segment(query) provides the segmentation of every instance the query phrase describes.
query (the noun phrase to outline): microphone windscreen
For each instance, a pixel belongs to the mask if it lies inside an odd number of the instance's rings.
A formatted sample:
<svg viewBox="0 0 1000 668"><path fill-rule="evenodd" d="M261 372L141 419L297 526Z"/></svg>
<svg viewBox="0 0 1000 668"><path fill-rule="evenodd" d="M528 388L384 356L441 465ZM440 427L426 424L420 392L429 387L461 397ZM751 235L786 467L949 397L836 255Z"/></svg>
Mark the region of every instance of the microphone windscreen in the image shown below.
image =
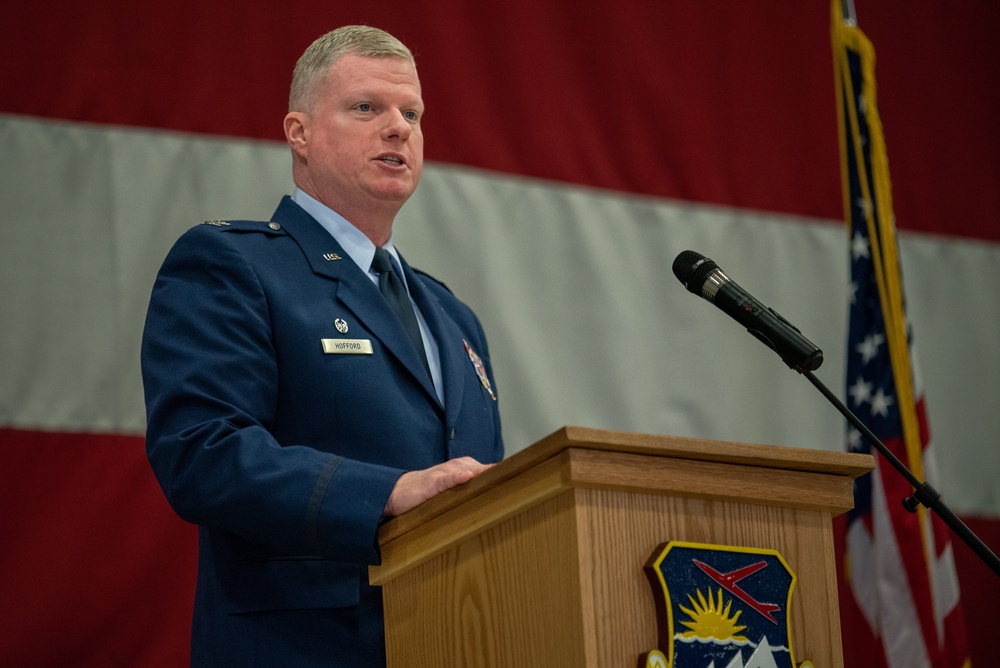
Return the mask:
<svg viewBox="0 0 1000 668"><path fill-rule="evenodd" d="M697 294L701 294L701 289L709 275L717 268L717 264L699 253L691 250L687 250L680 253L675 259L672 266L673 273L684 286L691 292Z"/></svg>

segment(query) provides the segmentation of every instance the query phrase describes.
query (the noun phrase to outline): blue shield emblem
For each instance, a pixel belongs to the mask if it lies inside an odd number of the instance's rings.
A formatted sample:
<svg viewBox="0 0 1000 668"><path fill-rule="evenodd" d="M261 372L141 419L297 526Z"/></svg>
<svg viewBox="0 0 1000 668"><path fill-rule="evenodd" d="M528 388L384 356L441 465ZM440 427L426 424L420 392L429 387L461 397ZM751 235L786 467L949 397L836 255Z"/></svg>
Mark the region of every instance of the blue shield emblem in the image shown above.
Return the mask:
<svg viewBox="0 0 1000 668"><path fill-rule="evenodd" d="M660 668L796 668L791 641L789 610L796 577L778 551L680 542L672 542L658 548L646 568L657 602L660 649L646 653L646 666Z"/></svg>

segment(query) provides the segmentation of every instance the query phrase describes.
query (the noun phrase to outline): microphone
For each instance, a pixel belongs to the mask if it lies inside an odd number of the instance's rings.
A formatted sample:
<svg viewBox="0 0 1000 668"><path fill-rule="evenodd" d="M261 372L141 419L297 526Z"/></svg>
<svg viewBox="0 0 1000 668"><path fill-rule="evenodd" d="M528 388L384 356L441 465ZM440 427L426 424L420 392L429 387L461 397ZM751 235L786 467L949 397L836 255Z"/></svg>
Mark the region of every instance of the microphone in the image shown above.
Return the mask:
<svg viewBox="0 0 1000 668"><path fill-rule="evenodd" d="M748 332L776 352L789 367L801 373L817 369L823 361L823 353L817 346L803 336L800 331L775 311L758 301L724 273L714 261L694 251L688 250L678 254L672 265L673 273L690 292L701 296L718 307L746 328Z"/></svg>

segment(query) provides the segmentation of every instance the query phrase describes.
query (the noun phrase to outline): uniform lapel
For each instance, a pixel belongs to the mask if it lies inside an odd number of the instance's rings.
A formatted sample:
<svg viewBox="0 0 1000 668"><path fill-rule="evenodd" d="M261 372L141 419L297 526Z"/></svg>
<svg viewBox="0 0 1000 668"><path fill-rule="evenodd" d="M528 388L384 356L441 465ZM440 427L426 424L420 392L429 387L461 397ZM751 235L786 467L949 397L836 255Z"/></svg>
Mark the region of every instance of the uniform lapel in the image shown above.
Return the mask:
<svg viewBox="0 0 1000 668"><path fill-rule="evenodd" d="M333 237L305 211L286 196L271 219L283 227L300 247L315 274L332 280L336 298L362 323L415 378L436 404L440 405L430 377L400 322L373 282L351 259Z"/></svg>
<svg viewBox="0 0 1000 668"><path fill-rule="evenodd" d="M440 302L426 286L423 277L413 271L400 255L404 273L411 293L437 343L440 360L446 419L446 427L450 430L454 424L461 408L467 374L463 364L469 364L462 342L463 338L461 332L455 322L448 316Z"/></svg>

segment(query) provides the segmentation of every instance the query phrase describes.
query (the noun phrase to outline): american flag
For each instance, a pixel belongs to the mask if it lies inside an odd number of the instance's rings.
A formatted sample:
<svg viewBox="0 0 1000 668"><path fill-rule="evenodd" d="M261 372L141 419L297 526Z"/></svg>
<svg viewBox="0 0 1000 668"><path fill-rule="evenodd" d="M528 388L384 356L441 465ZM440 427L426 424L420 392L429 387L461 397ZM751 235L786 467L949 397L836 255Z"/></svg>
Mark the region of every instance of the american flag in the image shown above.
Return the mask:
<svg viewBox="0 0 1000 668"><path fill-rule="evenodd" d="M849 254L851 263L850 314L847 354L847 405L920 480L933 479L935 471L921 380L914 363L913 333L906 316L887 159L882 128L876 107L873 45L851 19L845 22L841 0L833 0L832 32L841 147L844 208L849 230ZM900 501L913 493L905 479L879 458L876 470L855 483L855 507L847 519L845 571L854 601L841 602L846 665L862 667L917 668L958 668L970 666L949 531L941 520L921 506L915 514L907 511ZM872 448L855 428L848 426L847 447L852 452L872 453Z"/></svg>

